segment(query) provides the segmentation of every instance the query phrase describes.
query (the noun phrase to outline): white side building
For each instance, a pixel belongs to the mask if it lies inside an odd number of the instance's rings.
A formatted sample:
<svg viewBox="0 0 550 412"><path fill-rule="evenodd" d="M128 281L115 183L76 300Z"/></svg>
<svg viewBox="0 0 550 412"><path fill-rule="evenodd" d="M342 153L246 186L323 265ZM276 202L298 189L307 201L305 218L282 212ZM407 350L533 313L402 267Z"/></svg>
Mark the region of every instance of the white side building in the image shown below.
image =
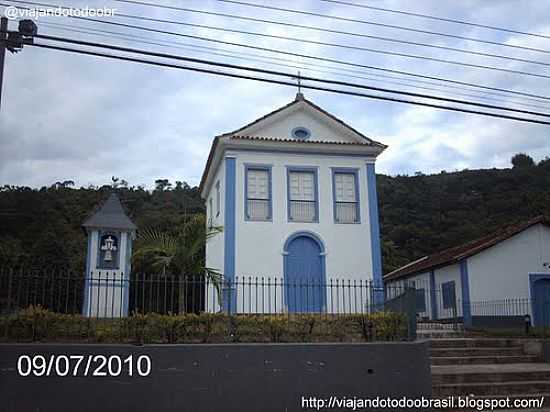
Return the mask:
<svg viewBox="0 0 550 412"><path fill-rule="evenodd" d="M298 94L294 101L232 132L217 136L214 140L200 186L201 195L206 201L209 226L223 226L223 233L208 241L206 251L206 265L221 272L231 286L224 291L224 309L240 312L302 312L335 311L362 311L373 296L354 297L353 303L331 293L327 285L334 279L356 285L372 282L380 288L382 283L375 168L376 157L387 147L367 137ZM207 309L216 310L215 295L207 296Z"/></svg>
<svg viewBox="0 0 550 412"><path fill-rule="evenodd" d="M422 258L385 275L384 279L387 289L398 288L406 283L417 288L417 311L420 317L432 319L449 319L456 315L464 320L465 326L491 326L523 323L526 315L530 317L533 325L537 326L550 324L550 220L541 216L524 223L504 228L486 237Z"/></svg>

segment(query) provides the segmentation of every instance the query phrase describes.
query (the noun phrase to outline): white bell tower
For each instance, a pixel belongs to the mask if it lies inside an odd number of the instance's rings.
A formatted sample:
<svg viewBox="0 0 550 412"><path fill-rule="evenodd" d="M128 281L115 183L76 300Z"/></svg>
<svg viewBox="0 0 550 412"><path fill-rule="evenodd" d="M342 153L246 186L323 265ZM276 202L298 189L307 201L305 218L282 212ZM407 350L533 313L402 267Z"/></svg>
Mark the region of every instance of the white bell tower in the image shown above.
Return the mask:
<svg viewBox="0 0 550 412"><path fill-rule="evenodd" d="M88 242L86 262L86 272L84 290L84 300L82 312L84 316L107 318L128 316L129 286L129 279L131 268L132 242L135 238L137 227L125 213L117 195L112 193L98 211L85 221L82 225L88 235Z"/></svg>

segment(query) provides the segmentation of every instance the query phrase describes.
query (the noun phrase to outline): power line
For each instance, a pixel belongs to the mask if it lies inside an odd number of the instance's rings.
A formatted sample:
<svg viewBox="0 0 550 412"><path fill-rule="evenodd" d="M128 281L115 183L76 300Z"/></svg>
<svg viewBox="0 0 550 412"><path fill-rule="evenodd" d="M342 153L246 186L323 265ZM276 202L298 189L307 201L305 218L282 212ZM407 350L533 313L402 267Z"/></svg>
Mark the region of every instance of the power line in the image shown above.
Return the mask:
<svg viewBox="0 0 550 412"><path fill-rule="evenodd" d="M338 64L350 67L355 67L385 72L418 78L432 80L487 90L495 91L544 100L550 100L550 97L526 92L495 87L456 80L398 70L351 62L325 57L293 52L277 49L210 38L203 36L193 35L141 26L118 22L101 20L92 18L76 16L70 16L71 18L103 24L111 25L166 35L188 38L212 43L223 44L238 47L303 58ZM44 5L44 3L31 2L34 4ZM51 4L46 6L60 7ZM6 0L10 2L15 0ZM24 3L32 3L27 1ZM22 8L20 5L16 7Z"/></svg>
<svg viewBox="0 0 550 412"><path fill-rule="evenodd" d="M441 63L456 65L466 67L496 71L533 77L546 78L550 79L550 75L528 72L520 70L507 69L500 67L489 66L437 58L426 56L404 53L343 44L312 40L305 39L294 37L255 32L245 30L225 28L217 26L207 25L178 21L125 14L118 13L117 16L120 17L159 23L165 23L203 29L241 34L283 40L333 47L394 56L408 58L431 61ZM550 63L537 62L546 66L550 66Z"/></svg>
<svg viewBox="0 0 550 412"><path fill-rule="evenodd" d="M550 39L550 36L539 34L526 32L512 29L494 26L478 23L462 20L441 17L424 14L392 9L373 6L355 3L339 0L320 0L328 3L332 3L368 9L387 12L404 15L424 18L428 19L448 22L465 25L510 33L542 38Z"/></svg>
<svg viewBox="0 0 550 412"><path fill-rule="evenodd" d="M465 89L454 86L441 85L435 83L425 82L439 87L434 87L420 86L401 82L408 79L366 73L373 76L389 77L391 79L397 79L403 81L381 80L366 76L354 75L340 69L332 70L313 69L309 66L325 69L332 69L335 67L309 63L307 66L299 65L292 60L247 53L237 52L185 43L177 42L153 42L146 37L96 29L82 29L77 26L55 23L49 23L43 22L42 25L59 30L63 30L76 33L88 34L110 38L116 38L140 43L180 49L200 53L256 62L283 67L287 67L314 72L367 80L388 84L393 84L411 88L426 90L437 91L448 93L448 90L441 89L442 86L456 88L463 91ZM460 93L454 92L455 95L491 101L501 102L503 100L493 97L487 97L481 92L482 95L467 93ZM513 100L509 100L509 102L516 105L533 107L545 109L550 109L548 106L544 106ZM295 64L276 63L272 60L290 62ZM355 73L364 73L359 71L349 71Z"/></svg>
<svg viewBox="0 0 550 412"><path fill-rule="evenodd" d="M271 70L231 64L164 53L154 52L144 50L86 41L80 40L63 38L55 36L43 35L38 34L33 37L46 40L61 42L90 47L102 48L129 53L135 53L153 57L173 59L177 60L226 68L249 71L257 73L290 78L296 78L295 74ZM334 85L365 89L385 93L396 94L425 99L442 101L491 109L527 114L537 116L550 117L550 113L546 113L530 111L482 103L422 94L377 87L354 83L306 76L301 76L302 80L317 82Z"/></svg>
<svg viewBox="0 0 550 412"><path fill-rule="evenodd" d="M285 12L332 19L336 20L382 27L407 31L433 35L453 38L470 41L507 47L541 52L543 50L524 46L520 46L493 41L463 36L440 32L436 32L409 27L382 23L339 16L330 15L314 12L270 6L262 4L251 3L239 0L215 0L217 1L227 3L236 4L244 6Z"/></svg>
<svg viewBox="0 0 550 412"><path fill-rule="evenodd" d="M550 66L550 63L543 62L539 61L483 52L468 50L452 47L426 43L417 42L405 40L353 32L337 30L319 27L271 20L239 15L187 8L158 4L148 2L133 0L115 0L120 2L157 8L203 14L254 22L271 24L316 31L371 39L403 44L432 48L479 56L497 58L531 64ZM550 53L550 50L541 50L541 52Z"/></svg>
<svg viewBox="0 0 550 412"><path fill-rule="evenodd" d="M168 63L130 57L97 52L93 51L37 43L33 43L28 46L70 52L93 56L109 58L170 68L181 69L222 76L258 81L275 84L296 87L294 82L252 76L189 66L184 66ZM329 88L311 85L302 85L302 88L368 98L422 106L465 113L483 115L491 117L499 118L546 125L550 125L550 122L541 120L506 115L498 113L486 112L450 106L446 106L423 102L414 101L345 90Z"/></svg>

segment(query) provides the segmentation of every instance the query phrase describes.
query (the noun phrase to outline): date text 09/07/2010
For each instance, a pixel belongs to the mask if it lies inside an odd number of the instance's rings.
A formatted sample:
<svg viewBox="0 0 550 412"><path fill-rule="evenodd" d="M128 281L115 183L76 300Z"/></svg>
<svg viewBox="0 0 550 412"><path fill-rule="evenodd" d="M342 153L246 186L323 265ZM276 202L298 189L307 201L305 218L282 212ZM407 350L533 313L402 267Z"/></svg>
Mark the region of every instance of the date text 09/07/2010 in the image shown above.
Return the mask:
<svg viewBox="0 0 550 412"><path fill-rule="evenodd" d="M40 355L22 355L18 357L17 364L17 372L21 377L34 376L38 377L55 376L61 377L74 376L110 377L127 376L132 376L145 377L150 375L152 367L152 363L150 357L146 355L138 355L140 356L129 355L125 357L118 355L90 355L72 354L70 355L52 355L48 356Z"/></svg>

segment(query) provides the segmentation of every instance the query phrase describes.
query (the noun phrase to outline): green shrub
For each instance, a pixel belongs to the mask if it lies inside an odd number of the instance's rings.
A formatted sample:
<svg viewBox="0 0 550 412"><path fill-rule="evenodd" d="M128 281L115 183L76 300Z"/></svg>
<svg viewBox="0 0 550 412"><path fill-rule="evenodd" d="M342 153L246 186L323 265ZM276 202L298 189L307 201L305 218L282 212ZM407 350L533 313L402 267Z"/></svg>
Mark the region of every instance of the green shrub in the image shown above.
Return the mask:
<svg viewBox="0 0 550 412"><path fill-rule="evenodd" d="M52 312L39 306L31 306L14 314L0 316L0 336L3 340L20 342L31 341L80 341L110 343L217 343L242 342L349 342L404 339L407 335L407 325L405 315L387 312L367 314L339 314L335 315L317 314L278 314L274 315L252 314L229 315L224 313L181 314L133 313L129 317L109 319L87 318L80 315L60 314Z"/></svg>

